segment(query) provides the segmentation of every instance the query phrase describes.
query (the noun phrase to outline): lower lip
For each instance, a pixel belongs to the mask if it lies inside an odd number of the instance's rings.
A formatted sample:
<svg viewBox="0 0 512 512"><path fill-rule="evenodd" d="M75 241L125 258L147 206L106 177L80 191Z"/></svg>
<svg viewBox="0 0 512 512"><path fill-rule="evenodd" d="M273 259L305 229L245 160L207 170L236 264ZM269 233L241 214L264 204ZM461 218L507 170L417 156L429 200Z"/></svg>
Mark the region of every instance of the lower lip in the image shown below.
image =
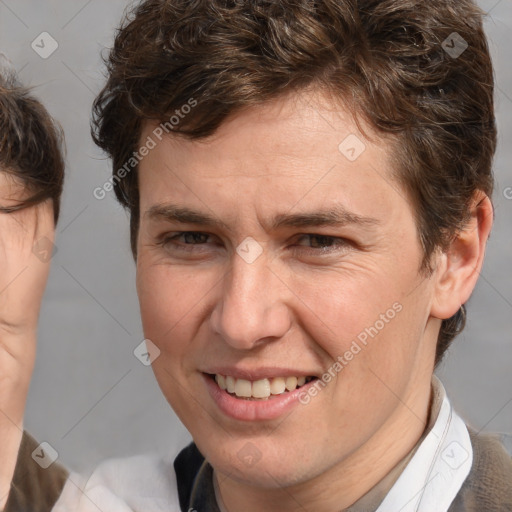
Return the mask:
<svg viewBox="0 0 512 512"><path fill-rule="evenodd" d="M300 404L299 398L300 394L306 391L318 379L315 379L295 390L276 395L266 400L248 400L237 398L229 394L226 390L222 390L211 377L203 373L202 376L210 395L223 413L232 418L244 421L260 421L276 419Z"/></svg>

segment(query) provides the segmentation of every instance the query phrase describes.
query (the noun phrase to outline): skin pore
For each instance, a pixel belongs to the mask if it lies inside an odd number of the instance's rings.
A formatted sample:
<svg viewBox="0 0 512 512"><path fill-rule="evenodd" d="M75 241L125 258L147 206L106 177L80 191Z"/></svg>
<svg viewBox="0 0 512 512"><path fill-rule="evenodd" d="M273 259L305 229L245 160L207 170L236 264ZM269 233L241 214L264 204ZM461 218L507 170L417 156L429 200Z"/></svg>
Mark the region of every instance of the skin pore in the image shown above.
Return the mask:
<svg viewBox="0 0 512 512"><path fill-rule="evenodd" d="M382 138L373 143L365 139L348 113L315 89L282 97L232 116L208 140L194 141L168 135L139 163L140 229L138 236L137 287L145 336L161 350L152 367L162 392L214 470L224 504L229 512L310 510L332 512L348 507L381 480L415 445L427 423L436 340L442 319L451 317L468 298L476 282L492 220L492 207L486 195L476 196L473 218L447 253L436 252L432 277L419 273L422 254L411 204L393 179L390 158L391 145ZM280 367L297 370L297 375L321 376L350 348L353 341L398 302L400 310L307 405L297 404L284 416L270 420L243 421L225 415L208 393L203 373L219 365L249 369ZM338 225L273 225L278 216L342 210L345 222ZM352 162L337 148L352 133L367 146L361 155ZM215 225L177 220L173 208L187 208L220 221ZM263 252L250 264L235 250L249 236L256 240ZM238 453L249 445L261 455L255 464L247 465ZM139 140L144 141L157 125L147 122ZM372 220L353 222L361 217Z"/></svg>

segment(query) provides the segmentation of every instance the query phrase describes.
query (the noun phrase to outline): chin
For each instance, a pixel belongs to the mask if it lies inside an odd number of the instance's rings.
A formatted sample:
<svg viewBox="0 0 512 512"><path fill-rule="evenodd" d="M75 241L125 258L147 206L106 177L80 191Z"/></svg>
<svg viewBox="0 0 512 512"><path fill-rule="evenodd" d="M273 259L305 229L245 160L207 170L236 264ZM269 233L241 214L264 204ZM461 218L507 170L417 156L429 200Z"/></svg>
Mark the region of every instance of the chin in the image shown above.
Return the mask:
<svg viewBox="0 0 512 512"><path fill-rule="evenodd" d="M304 453L296 450L297 446L296 441L286 446L281 444L279 449L271 439L272 434L267 433L262 435L261 439L236 439L232 437L216 442L214 437L210 436L205 444L195 440L197 446L216 471L226 475L240 483L270 489L275 489L300 483L309 479L311 471L305 464L307 458Z"/></svg>

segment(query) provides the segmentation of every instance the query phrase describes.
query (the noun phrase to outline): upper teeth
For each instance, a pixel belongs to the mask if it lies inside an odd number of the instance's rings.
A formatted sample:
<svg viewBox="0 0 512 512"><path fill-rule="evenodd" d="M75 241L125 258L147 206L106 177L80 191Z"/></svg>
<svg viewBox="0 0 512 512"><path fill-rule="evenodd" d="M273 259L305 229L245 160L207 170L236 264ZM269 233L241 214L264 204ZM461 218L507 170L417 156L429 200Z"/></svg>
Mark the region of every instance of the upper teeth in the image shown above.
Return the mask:
<svg viewBox="0 0 512 512"><path fill-rule="evenodd" d="M275 377L270 379L266 378L255 381L251 381L244 379L238 379L231 376L225 376L220 374L216 374L215 379L220 388L234 394L239 397L267 398L271 395L278 395L284 393L285 390L292 391L306 383L306 376L297 377L293 376L289 377Z"/></svg>

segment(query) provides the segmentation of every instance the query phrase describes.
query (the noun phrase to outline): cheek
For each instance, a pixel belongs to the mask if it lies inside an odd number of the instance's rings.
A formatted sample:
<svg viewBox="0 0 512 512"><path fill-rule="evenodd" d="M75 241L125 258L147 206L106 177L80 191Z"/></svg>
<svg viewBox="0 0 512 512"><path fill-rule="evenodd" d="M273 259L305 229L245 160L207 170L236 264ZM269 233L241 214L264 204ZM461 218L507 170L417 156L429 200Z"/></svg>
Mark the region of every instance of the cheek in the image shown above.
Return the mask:
<svg viewBox="0 0 512 512"><path fill-rule="evenodd" d="M293 289L300 290L300 309L296 311L304 329L322 354L326 371L342 372L343 388L349 385L351 397L354 401L354 412L360 407L360 400L371 400L373 396L364 396L369 389L368 383L379 385L375 372L393 386L401 389L414 362L427 317L428 303L428 290L420 286L410 293L418 284L418 278L414 264L407 268L391 261L375 261L353 270L344 269L337 272L319 273L312 278L294 279ZM343 369L332 367L342 357Z"/></svg>
<svg viewBox="0 0 512 512"><path fill-rule="evenodd" d="M168 265L152 265L140 260L137 269L137 290L144 333L149 338L158 346L171 340L177 336L179 332L183 333L186 329L205 295L210 287L207 276L192 270L174 268ZM160 348L172 349L172 346Z"/></svg>
<svg viewBox="0 0 512 512"><path fill-rule="evenodd" d="M377 323L381 331L381 314L389 321L397 315L393 306L402 296L400 282L389 278L389 274L382 270L384 265L380 264L380 270L368 266L364 269L359 268L354 271L343 269L336 271L305 276L301 279L296 276L290 287L294 290L300 290L298 294L301 300L296 303L301 306L298 314L305 326L309 326L310 333L318 343L324 345L325 350L334 357L349 349L351 342L359 336L363 341L365 330Z"/></svg>

